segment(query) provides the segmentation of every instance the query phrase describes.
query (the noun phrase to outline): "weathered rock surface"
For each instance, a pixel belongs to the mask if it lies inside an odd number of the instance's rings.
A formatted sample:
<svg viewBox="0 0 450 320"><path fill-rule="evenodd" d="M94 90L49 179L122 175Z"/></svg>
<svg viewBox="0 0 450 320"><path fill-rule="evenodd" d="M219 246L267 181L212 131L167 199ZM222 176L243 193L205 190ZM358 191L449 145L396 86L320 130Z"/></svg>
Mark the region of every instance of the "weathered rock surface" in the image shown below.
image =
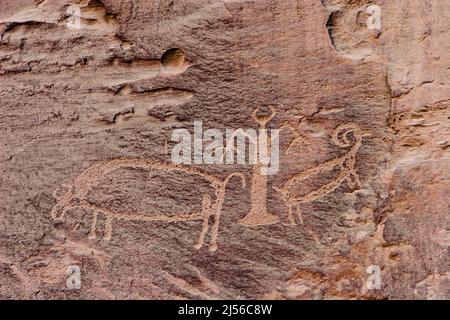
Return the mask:
<svg viewBox="0 0 450 320"><path fill-rule="evenodd" d="M450 108L450 0L369 1L365 0L161 0L155 1L133 0L72 1L68 0L1 0L0 10L0 298L5 299L141 299L204 299L221 298L326 299L333 298L386 299L450 299L450 198ZM267 128L280 128L280 169L277 175L262 177L252 165L206 165L176 166L170 162L171 133L179 127L192 131L194 121L202 120L204 129L255 128L271 113ZM67 288L67 267L80 266L81 289ZM368 29L368 5L378 5L381 16L381 29ZM368 266L380 267L381 289L368 287Z"/></svg>

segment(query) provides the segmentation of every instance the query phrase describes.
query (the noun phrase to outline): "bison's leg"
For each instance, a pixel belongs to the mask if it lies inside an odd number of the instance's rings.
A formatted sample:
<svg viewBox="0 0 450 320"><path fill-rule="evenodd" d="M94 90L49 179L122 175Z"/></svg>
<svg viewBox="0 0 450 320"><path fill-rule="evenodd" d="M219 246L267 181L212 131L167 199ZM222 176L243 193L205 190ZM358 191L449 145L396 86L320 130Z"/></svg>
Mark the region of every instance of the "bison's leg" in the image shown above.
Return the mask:
<svg viewBox="0 0 450 320"><path fill-rule="evenodd" d="M97 218L98 214L97 211L94 211L93 213L93 217L91 225L90 232L88 238L91 239L95 239L96 237L96 230Z"/></svg>
<svg viewBox="0 0 450 320"><path fill-rule="evenodd" d="M195 246L195 247L197 250L201 248L202 247L204 243L204 239L208 230L209 221L210 213L207 211L204 212L204 217L202 226L202 230L200 236L196 245Z"/></svg>
<svg viewBox="0 0 450 320"><path fill-rule="evenodd" d="M300 207L301 206L297 203L295 206L296 208L297 216L299 220L301 225L303 225L304 224L302 214Z"/></svg>
<svg viewBox="0 0 450 320"><path fill-rule="evenodd" d="M112 234L112 222L113 218L112 214L106 214L106 217L104 231L104 240L108 241L111 240Z"/></svg>
<svg viewBox="0 0 450 320"><path fill-rule="evenodd" d="M61 213L59 217L60 220L64 220L66 209L64 208L62 208Z"/></svg>

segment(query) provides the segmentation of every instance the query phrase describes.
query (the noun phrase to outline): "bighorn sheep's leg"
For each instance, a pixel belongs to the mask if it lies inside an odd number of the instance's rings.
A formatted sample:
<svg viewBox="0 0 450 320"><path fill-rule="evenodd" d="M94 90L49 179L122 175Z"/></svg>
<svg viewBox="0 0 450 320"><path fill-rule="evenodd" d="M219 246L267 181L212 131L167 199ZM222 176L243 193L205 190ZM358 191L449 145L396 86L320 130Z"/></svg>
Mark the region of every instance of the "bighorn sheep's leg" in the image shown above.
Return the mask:
<svg viewBox="0 0 450 320"><path fill-rule="evenodd" d="M65 214L67 209L64 207L61 208L61 212L59 216L58 218L57 216L57 219L62 220L64 220Z"/></svg>
<svg viewBox="0 0 450 320"><path fill-rule="evenodd" d="M96 211L94 211L93 214L93 219L92 219L90 232L88 238L91 239L95 239L96 237L96 228L98 212Z"/></svg>
<svg viewBox="0 0 450 320"><path fill-rule="evenodd" d="M204 212L204 217L202 226L202 230L199 238L197 243L194 247L198 250L199 249L203 246L205 236L208 230L209 219L210 213L207 211Z"/></svg>
<svg viewBox="0 0 450 320"><path fill-rule="evenodd" d="M108 241L111 240L112 234L112 224L113 216L110 214L106 214L106 217L104 231L104 240Z"/></svg>

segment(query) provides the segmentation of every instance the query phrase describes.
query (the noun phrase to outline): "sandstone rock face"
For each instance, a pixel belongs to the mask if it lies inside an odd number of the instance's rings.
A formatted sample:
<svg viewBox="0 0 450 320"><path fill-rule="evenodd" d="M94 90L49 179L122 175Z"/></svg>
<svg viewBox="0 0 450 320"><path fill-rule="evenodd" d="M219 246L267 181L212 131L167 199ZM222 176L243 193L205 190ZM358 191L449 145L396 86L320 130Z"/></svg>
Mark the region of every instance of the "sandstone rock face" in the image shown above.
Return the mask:
<svg viewBox="0 0 450 320"><path fill-rule="evenodd" d="M450 200L450 110L450 0L371 1L367 0L160 0L156 1L130 0L75 1L67 0L2 0L0 6L0 299L313 299L450 299ZM170 139L175 129L194 130L194 121L202 121L203 130L235 128L280 129L280 161L278 174L261 176L261 164L173 164L170 154L176 143ZM79 283L71 282L79 274Z"/></svg>

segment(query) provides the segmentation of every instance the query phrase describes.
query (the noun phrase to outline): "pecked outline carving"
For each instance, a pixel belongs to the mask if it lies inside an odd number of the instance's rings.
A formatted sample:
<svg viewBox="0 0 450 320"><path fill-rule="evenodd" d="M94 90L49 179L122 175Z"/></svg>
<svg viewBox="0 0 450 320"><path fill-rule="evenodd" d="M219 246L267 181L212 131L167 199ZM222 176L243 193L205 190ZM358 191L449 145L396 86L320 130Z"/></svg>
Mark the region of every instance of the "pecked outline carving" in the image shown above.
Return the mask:
<svg viewBox="0 0 450 320"><path fill-rule="evenodd" d="M284 121L279 128L280 132L282 130L288 130L293 134L294 138L290 143L285 153L287 155L289 155L295 146L300 145L305 145L309 146L309 143L305 137L300 133L299 129L295 125L290 122L286 121ZM300 126L303 119L300 119L298 126Z"/></svg>
<svg viewBox="0 0 450 320"><path fill-rule="evenodd" d="M274 187L275 190L280 193L282 199L288 207L288 217L291 225L296 225L294 217L294 209L296 210L299 221L303 226L303 219L300 207L300 203L307 203L318 199L334 191L343 183L347 181L351 187L361 187L361 183L357 172L355 168L356 162L356 155L362 144L362 139L371 133L363 132L357 124L351 122L337 126L332 133L332 140L335 145L344 148L350 147L347 153L342 156L329 160L317 166L298 173L289 178L280 188ZM296 187L305 180L313 175L336 169L337 168L340 170L338 176L332 181L302 196L295 196ZM353 135L353 142L349 138L349 134Z"/></svg>
<svg viewBox="0 0 450 320"><path fill-rule="evenodd" d="M211 218L214 220L211 230L211 236L208 250L212 252L218 250L217 241L221 212L225 197L226 186L232 177L237 176L241 178L243 189L246 185L245 177L242 173L234 172L229 175L223 180L211 174L201 171L197 169L174 164L136 158L125 158L102 161L91 166L81 173L74 181L67 191L61 195L54 194L57 201L51 212L52 219L58 220L63 220L66 211L75 208L81 208L93 210L93 216L89 236L90 239L96 239L96 227L98 214L101 213L106 217L104 235L104 240L108 241L112 238L113 224L113 220L142 221L161 221L170 223L174 222L202 220L202 230L195 248L199 249L203 246L206 235L209 229L209 222ZM170 217L166 215L156 215L150 216L142 214L122 213L117 213L97 206L92 204L87 201L87 195L93 187L97 186L103 176L123 168L137 168L170 172L180 172L200 176L207 180L214 189L216 198L214 202L211 201L211 197L207 194L203 195L202 208L201 212L196 212L189 214L180 214Z"/></svg>
<svg viewBox="0 0 450 320"><path fill-rule="evenodd" d="M92 210L93 216L89 235L89 239L95 239L98 213L105 215L104 240L109 241L112 236L114 220L143 221L161 221L169 223L187 221L202 221L202 229L195 247L198 251L204 244L206 235L211 230L209 248L211 252L218 250L217 241L221 212L225 197L226 186L232 177L237 176L241 178L242 187L246 187L246 180L244 174L234 171L223 180L214 175L189 167L139 158L121 158L99 162L89 167L79 175L65 193L58 195L56 190L54 195L57 201L51 212L53 219L64 219L65 212L71 209L80 208ZM207 180L215 191L215 198L214 202L208 194L203 195L201 212L177 214L174 216L137 214L124 212L118 213L97 206L87 201L87 196L92 189L99 184L101 178L110 173L123 168L137 168L170 172L180 172L200 176ZM291 225L297 225L294 216L296 210L298 220L303 224L303 220L300 204L314 201L334 191L346 181L351 187L362 186L356 168L356 155L361 145L364 137L370 136L370 133L362 131L357 124L351 122L337 126L332 133L332 140L335 145L342 148L349 148L347 152L343 155L327 161L317 166L298 173L292 176L279 188L272 187L280 194L281 198L288 207L288 218ZM254 167L251 182L251 207L249 212L238 222L242 225L249 227L275 224L279 222L278 216L269 213L267 209L267 177L260 174L262 164L258 161ZM331 171L339 169L339 174L334 180L301 196L295 194L297 187L305 180L315 175ZM254 112L251 117L259 124L260 128L265 128L267 123L275 116L276 112L272 106L270 115L264 116L257 116L258 107ZM294 142L305 142L304 138L294 132ZM291 124L283 123L281 129L295 130ZM210 219L214 219L213 226L209 228Z"/></svg>

